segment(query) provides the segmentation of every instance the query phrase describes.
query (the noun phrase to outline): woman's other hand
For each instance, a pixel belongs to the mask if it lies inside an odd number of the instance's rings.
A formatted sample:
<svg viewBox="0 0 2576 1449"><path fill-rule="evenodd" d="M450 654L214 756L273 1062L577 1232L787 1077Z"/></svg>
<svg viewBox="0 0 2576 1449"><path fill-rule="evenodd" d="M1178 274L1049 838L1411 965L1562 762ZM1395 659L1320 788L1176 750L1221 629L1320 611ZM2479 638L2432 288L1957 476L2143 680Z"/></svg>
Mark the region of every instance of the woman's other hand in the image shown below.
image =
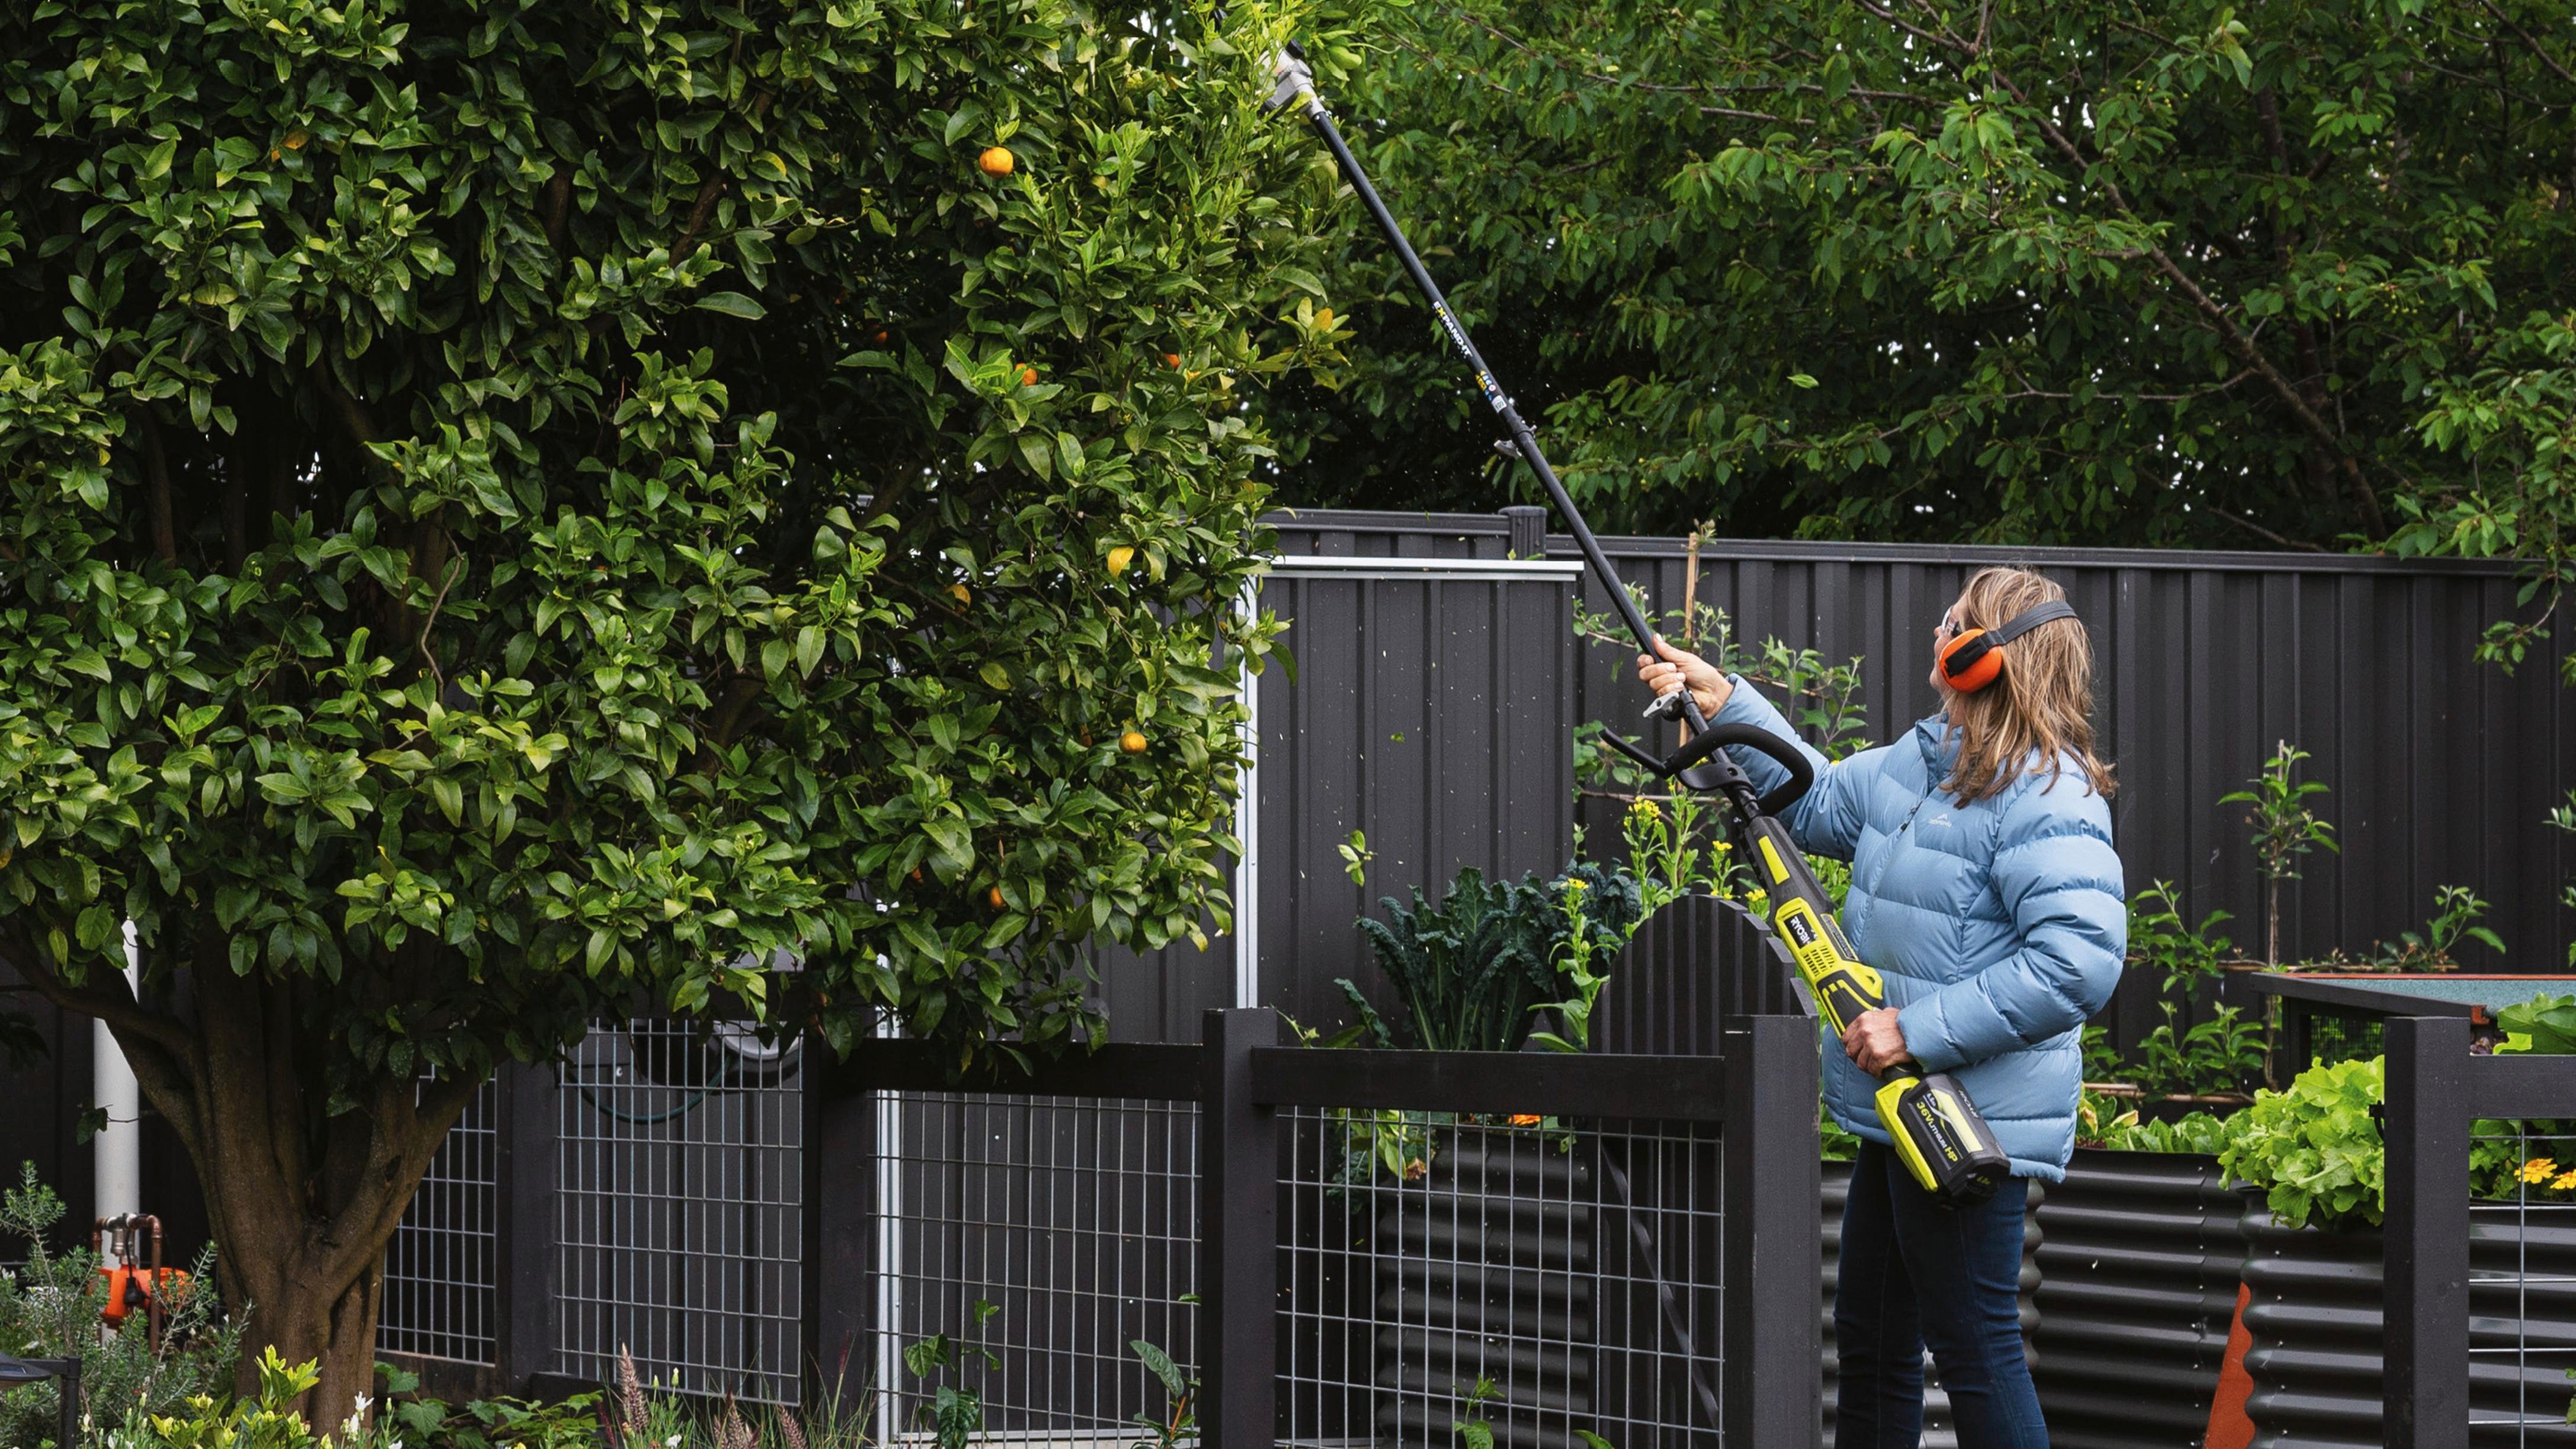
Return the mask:
<svg viewBox="0 0 2576 1449"><path fill-rule="evenodd" d="M1891 1007L1863 1012L1851 1022L1841 1039L1847 1056L1865 1073L1875 1077L1894 1064L1911 1060L1899 1021L1899 1012Z"/></svg>
<svg viewBox="0 0 2576 1449"><path fill-rule="evenodd" d="M1657 637L1656 647L1662 658L1641 654L1637 656L1637 675L1659 698L1686 682L1703 719L1712 719L1730 696L1733 686L1729 678L1704 660Z"/></svg>

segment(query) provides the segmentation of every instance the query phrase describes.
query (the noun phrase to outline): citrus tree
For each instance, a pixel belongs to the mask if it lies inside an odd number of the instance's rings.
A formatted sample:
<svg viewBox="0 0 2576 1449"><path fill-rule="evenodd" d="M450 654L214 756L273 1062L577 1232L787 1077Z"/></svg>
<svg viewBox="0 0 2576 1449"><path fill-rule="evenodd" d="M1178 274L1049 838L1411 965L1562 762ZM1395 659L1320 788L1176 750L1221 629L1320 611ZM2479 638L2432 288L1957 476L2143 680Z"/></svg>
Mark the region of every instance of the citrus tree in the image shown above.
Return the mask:
<svg viewBox="0 0 2576 1449"><path fill-rule="evenodd" d="M1420 1L1391 19L1368 70L1334 96L1366 160L1503 377L1540 410L1551 457L1605 526L1677 532L1713 516L1721 533L2269 548L2377 545L2548 557L2556 580L2574 578L2567 479L2576 309L2576 45L2564 0L2183 0L2017 7L1963 0L1845 0L1741 5ZM1296 468L1286 502L1492 508L1490 422L1382 245L1357 233L1326 275L1357 336L1348 387L1278 389L1271 418Z"/></svg>
<svg viewBox="0 0 2576 1449"><path fill-rule="evenodd" d="M746 1014L844 1039L882 1012L961 1051L1050 1048L1100 1035L1082 943L1161 945L1227 919L1220 868L1243 720L1234 681L1269 652L1277 626L1240 606L1260 551L1262 433L1239 403L1249 380L1332 359L1311 309L1314 216L1330 195L1306 136L1258 117L1267 54L1291 25L1330 40L1341 20L1288 4L1099 13L1064 0L540 4L535 0L49 0L0 13L0 952L46 998L104 1019L199 1169L222 1254L225 1296L288 1361L319 1360L317 1422L336 1422L369 1381L382 1250L449 1122L499 1058L542 1061L629 1005ZM142 992L118 975L126 921L141 939Z"/></svg>

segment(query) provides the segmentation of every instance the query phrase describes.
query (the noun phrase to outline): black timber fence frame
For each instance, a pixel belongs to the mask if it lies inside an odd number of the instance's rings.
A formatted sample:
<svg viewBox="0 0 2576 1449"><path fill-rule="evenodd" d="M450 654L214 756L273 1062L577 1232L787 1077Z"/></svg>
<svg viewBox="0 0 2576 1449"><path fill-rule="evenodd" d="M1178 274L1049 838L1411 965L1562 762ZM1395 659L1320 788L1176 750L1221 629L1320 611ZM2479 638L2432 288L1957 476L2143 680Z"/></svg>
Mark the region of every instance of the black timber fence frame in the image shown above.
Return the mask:
<svg viewBox="0 0 2576 1449"><path fill-rule="evenodd" d="M2576 1116L2576 1056L2471 1054L2471 1022L2463 1015L2384 1017L2386 1075L2384 1121L2386 1361L2383 1388L2385 1442L2394 1449L2466 1449L2472 1440L2469 1360L2471 1201L2468 1189L2473 1122Z"/></svg>
<svg viewBox="0 0 2576 1449"><path fill-rule="evenodd" d="M1266 1008L1208 1010L1200 1044L1118 1043L1028 1071L990 1058L961 1073L952 1048L890 1040L865 1040L821 1077L807 1143L807 1360L816 1365L875 1333L864 1292L875 1236L850 1229L873 1209L874 1091L915 1091L1194 1101L1199 1104L1198 1421L1206 1449L1270 1449L1278 1414L1280 1112L1303 1107L1623 1118L1720 1125L1725 1168L1724 1282L1718 1351L1726 1391L1719 1443L1747 1447L1814 1443L1820 1376L1814 1289L1820 1267L1815 1215L1819 1183L1815 1109L1818 1063L1813 1021L1794 1015L1744 1017L1724 1031L1722 1055L1498 1053L1320 1049L1290 1046L1284 1020Z"/></svg>

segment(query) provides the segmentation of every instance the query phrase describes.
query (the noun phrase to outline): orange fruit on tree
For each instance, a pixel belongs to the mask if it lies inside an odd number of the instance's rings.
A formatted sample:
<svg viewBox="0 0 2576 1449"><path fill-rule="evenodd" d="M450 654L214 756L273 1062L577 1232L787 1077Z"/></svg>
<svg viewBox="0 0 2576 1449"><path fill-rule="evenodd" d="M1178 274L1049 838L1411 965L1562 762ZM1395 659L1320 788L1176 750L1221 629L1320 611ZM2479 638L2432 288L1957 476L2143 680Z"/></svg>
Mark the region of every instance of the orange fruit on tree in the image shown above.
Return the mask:
<svg viewBox="0 0 2576 1449"><path fill-rule="evenodd" d="M991 907L997 911L1005 909L1005 901L1003 895L997 885L989 889L988 898Z"/></svg>
<svg viewBox="0 0 2576 1449"><path fill-rule="evenodd" d="M1181 360L1178 353L1163 353L1163 359L1170 368L1178 370L1181 364Z"/></svg>
<svg viewBox="0 0 2576 1449"><path fill-rule="evenodd" d="M1020 382L1022 386L1034 386L1038 382L1039 374L1033 366L1025 366L1021 369Z"/></svg>
<svg viewBox="0 0 2576 1449"><path fill-rule="evenodd" d="M971 592L962 584L951 584L948 591L956 600L961 607L971 604Z"/></svg>
<svg viewBox="0 0 2576 1449"><path fill-rule="evenodd" d="M1109 574L1114 578L1121 576L1131 563L1135 550L1131 547L1122 545L1111 549L1107 555L1106 564Z"/></svg>
<svg viewBox="0 0 2576 1449"><path fill-rule="evenodd" d="M1121 735L1119 745L1122 752L1132 755L1144 753L1149 748L1149 742L1143 733L1131 729Z"/></svg>
<svg viewBox="0 0 2576 1449"><path fill-rule="evenodd" d="M1011 175L1015 168L1015 157L1008 148L997 145L983 150L978 159L978 167L984 174L998 178Z"/></svg>

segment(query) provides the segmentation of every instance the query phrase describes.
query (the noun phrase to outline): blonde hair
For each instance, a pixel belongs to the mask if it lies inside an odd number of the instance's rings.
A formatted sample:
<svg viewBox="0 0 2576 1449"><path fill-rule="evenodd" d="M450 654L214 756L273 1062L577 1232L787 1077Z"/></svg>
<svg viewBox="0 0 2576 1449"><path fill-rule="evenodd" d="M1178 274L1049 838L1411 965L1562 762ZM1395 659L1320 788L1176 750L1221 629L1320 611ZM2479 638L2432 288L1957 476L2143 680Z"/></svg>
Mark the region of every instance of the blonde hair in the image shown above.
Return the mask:
<svg viewBox="0 0 2576 1449"><path fill-rule="evenodd" d="M2092 658L2087 634L2079 620L2061 619L2042 624L2004 646L2002 672L1983 689L1964 693L1944 688L1952 728L1962 739L1956 763L1940 787L1963 805L1998 794L2021 773L2045 771L2054 783L2069 753L2079 762L2091 790L2106 797L2115 789L2111 767L2092 753ZM1982 569L1967 582L1955 610L1960 629L1994 629L2031 607L2065 599L2063 587L2038 574L2012 567Z"/></svg>

